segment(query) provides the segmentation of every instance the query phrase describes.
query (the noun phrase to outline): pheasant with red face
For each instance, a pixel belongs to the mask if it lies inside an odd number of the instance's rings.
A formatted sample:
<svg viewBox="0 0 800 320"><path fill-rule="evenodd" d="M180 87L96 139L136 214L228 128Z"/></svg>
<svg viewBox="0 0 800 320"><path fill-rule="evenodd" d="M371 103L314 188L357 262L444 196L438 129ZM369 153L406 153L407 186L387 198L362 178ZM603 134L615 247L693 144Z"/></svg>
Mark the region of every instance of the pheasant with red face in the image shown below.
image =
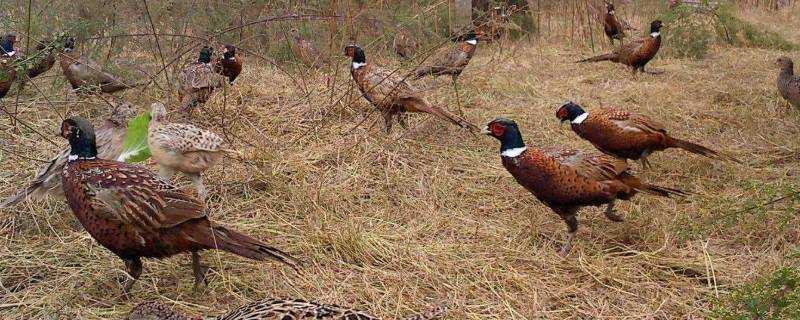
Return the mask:
<svg viewBox="0 0 800 320"><path fill-rule="evenodd" d="M125 284L124 291L128 292L142 273L141 257L163 258L182 253L191 253L196 289L205 279L205 269L200 263L199 251L210 249L221 249L237 255L260 261L275 259L297 270L297 260L280 250L266 245L255 239L210 221L203 202L173 186L144 167L110 160L98 159L94 128L85 118L73 117L63 121L60 134L70 142L70 154L62 176L62 185L68 204L79 221L95 240L118 256L123 260L132 279Z"/></svg>
<svg viewBox="0 0 800 320"><path fill-rule="evenodd" d="M605 216L616 223L623 219L612 212L616 200L629 200L639 192L665 197L673 195L685 195L683 191L643 183L630 173L626 160L600 153L585 152L578 150L553 148L549 149L528 148L523 141L522 136L516 123L510 119L499 118L492 121L484 128L483 132L501 141L500 153L503 165L520 185L524 187L561 217L567 225L568 231L565 243L560 250L561 255L568 253L573 239L578 227L577 213L583 206L594 206L607 205Z"/></svg>
<svg viewBox="0 0 800 320"><path fill-rule="evenodd" d="M351 75L365 98L380 110L383 114L387 133L391 131L394 117L397 116L400 124L406 128L404 112L412 112L427 113L471 131L477 131L477 127L463 119L445 110L431 105L397 72L392 72L378 65L367 62L363 49L356 45L347 45L345 49L345 54L352 58Z"/></svg>
<svg viewBox="0 0 800 320"><path fill-rule="evenodd" d="M649 167L648 156L657 151L661 151L670 148L678 148L713 159L725 159L738 162L738 160L697 144L687 141L671 137L663 125L645 116L609 107L600 107L587 112L580 106L572 102L567 102L558 109L555 116L563 122L570 121L572 130L582 138L590 142L600 151L622 158L641 161L644 167Z"/></svg>
<svg viewBox="0 0 800 320"><path fill-rule="evenodd" d="M241 72L242 70L242 62L236 59L236 48L232 45L227 44L223 48L223 58L217 58L214 62L214 71L221 75L225 76L228 80L229 84L232 84Z"/></svg>
<svg viewBox="0 0 800 320"><path fill-rule="evenodd" d="M661 46L661 38L660 31L662 24L661 20L656 20L651 23L649 36L622 44L615 50L611 53L597 56L578 61L579 62L591 62L610 61L627 65L632 68L634 75L639 71L645 72L644 68L647 63L654 58Z"/></svg>

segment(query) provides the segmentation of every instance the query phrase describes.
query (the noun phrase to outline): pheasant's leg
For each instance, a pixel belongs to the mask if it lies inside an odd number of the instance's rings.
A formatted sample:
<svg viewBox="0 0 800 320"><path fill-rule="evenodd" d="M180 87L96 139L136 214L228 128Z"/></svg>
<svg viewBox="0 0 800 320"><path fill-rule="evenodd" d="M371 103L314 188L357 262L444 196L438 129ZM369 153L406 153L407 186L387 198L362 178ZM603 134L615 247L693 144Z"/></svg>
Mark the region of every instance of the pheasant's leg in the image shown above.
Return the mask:
<svg viewBox="0 0 800 320"><path fill-rule="evenodd" d="M651 166L647 158L649 157L650 151L648 150L646 150L641 154L640 161L644 170L648 170Z"/></svg>
<svg viewBox="0 0 800 320"><path fill-rule="evenodd" d="M207 195L207 191L205 186L204 186L202 177L200 173L197 173L193 174L187 174L190 178L195 186L198 194L198 197L204 202L205 202Z"/></svg>
<svg viewBox="0 0 800 320"><path fill-rule="evenodd" d="M452 77L452 82L454 89L456 97L457 104L457 108L461 116L463 116L463 111L461 107L460 95L459 92L457 79L458 81L458 74L453 74Z"/></svg>
<svg viewBox="0 0 800 320"><path fill-rule="evenodd" d="M126 279L123 287L123 291L125 294L129 293L131 289L136 281L140 276L142 272L142 263L139 257L136 257L132 259L126 259L124 260L127 271L131 279Z"/></svg>
<svg viewBox="0 0 800 320"><path fill-rule="evenodd" d="M408 129L407 121L406 121L408 116L407 113L404 112L397 114L398 122L404 129Z"/></svg>
<svg viewBox="0 0 800 320"><path fill-rule="evenodd" d="M613 212L613 208L615 203L615 201L611 201L608 205L605 211L605 216L610 220L614 222L620 222L624 221L623 218Z"/></svg>
<svg viewBox="0 0 800 320"><path fill-rule="evenodd" d="M192 254L192 267L195 279L194 288L195 293L199 288L201 283L207 286L208 283L206 278L206 274L209 268L201 264L201 259L198 252L194 251Z"/></svg>
<svg viewBox="0 0 800 320"><path fill-rule="evenodd" d="M558 252L560 256L566 256L569 252L571 248L573 239L577 231L578 223L576 216L573 214L566 216L562 216L562 217L567 225L568 231L566 236L565 241L561 248Z"/></svg>
<svg viewBox="0 0 800 320"><path fill-rule="evenodd" d="M159 176L166 180L170 180L173 176L175 174L175 170L172 168L166 166L160 165L158 166L159 172Z"/></svg>
<svg viewBox="0 0 800 320"><path fill-rule="evenodd" d="M387 134L391 133L391 130L393 125L392 120L393 122L394 112L390 110L386 112L384 112L383 117L384 115L385 129Z"/></svg>

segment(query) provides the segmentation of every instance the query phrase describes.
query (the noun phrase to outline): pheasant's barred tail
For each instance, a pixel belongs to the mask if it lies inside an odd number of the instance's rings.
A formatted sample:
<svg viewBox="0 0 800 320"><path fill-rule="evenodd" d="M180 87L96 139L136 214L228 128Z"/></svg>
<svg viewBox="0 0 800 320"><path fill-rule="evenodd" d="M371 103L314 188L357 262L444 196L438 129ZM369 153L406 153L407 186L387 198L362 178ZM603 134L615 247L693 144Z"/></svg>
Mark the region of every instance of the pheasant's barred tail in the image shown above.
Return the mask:
<svg viewBox="0 0 800 320"><path fill-rule="evenodd" d="M0 204L0 208L5 208L17 205L17 204L30 198L37 199L44 195L41 189L41 183L33 183L24 190L21 191L14 195L7 198Z"/></svg>
<svg viewBox="0 0 800 320"><path fill-rule="evenodd" d="M275 260L284 263L299 273L300 271L299 266L300 262L290 255L276 248L267 245L257 240L245 235L221 226L212 226L213 236L203 237L207 241L206 245L211 248L221 249L237 255L260 261Z"/></svg>
<svg viewBox="0 0 800 320"><path fill-rule="evenodd" d="M721 160L729 160L738 163L742 163L738 159L718 152L698 144L683 140L670 137L667 141L667 145L670 147L674 147L682 149L687 151L693 153L707 157L712 159Z"/></svg>
<svg viewBox="0 0 800 320"><path fill-rule="evenodd" d="M590 62L611 61L615 59L617 54L611 53L607 54L605 54L596 56L581 60L575 62L577 63Z"/></svg>

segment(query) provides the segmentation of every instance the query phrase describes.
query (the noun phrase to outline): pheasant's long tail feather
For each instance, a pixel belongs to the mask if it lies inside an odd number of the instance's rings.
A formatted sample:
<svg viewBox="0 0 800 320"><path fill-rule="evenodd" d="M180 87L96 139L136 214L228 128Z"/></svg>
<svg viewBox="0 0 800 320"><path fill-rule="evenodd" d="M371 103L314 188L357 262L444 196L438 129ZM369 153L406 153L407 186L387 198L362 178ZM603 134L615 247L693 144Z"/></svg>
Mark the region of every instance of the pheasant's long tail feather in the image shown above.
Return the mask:
<svg viewBox="0 0 800 320"><path fill-rule="evenodd" d="M267 245L255 239L225 227L216 225L211 226L210 232L206 232L209 230L208 225L202 226L198 225L198 229L203 229L207 235L194 238L209 248L223 250L241 256L260 261L264 261L272 259L286 264L297 272L299 272L299 266L300 262L289 254L278 249Z"/></svg>
<svg viewBox="0 0 800 320"><path fill-rule="evenodd" d="M611 61L612 61L617 58L617 54L615 53L608 53L610 54L605 54L596 56L581 60L575 62L578 62L576 63L590 62Z"/></svg>
<svg viewBox="0 0 800 320"><path fill-rule="evenodd" d="M480 130L477 126L462 118L452 113L441 108L432 106L420 99L413 99L406 101L410 104L407 108L414 111L428 113L433 115L441 119L452 123L460 127L468 129L471 132L475 133Z"/></svg>
<svg viewBox="0 0 800 320"><path fill-rule="evenodd" d="M690 193L678 189L654 185L641 182L641 180L636 177L626 173L624 173L618 177L623 183L636 190L645 193L657 196L665 197L680 196L688 196Z"/></svg>
<svg viewBox="0 0 800 320"><path fill-rule="evenodd" d="M738 159L718 152L698 144L697 144L684 140L668 137L665 143L668 147L673 147L682 149L687 151L693 153L707 157L712 159L723 160L729 160L738 163L742 163Z"/></svg>
<svg viewBox="0 0 800 320"><path fill-rule="evenodd" d="M29 185L28 187L14 195L7 198L0 204L0 208L4 208L16 205L17 204L30 198L35 199L41 198L46 193L40 182L37 181Z"/></svg>

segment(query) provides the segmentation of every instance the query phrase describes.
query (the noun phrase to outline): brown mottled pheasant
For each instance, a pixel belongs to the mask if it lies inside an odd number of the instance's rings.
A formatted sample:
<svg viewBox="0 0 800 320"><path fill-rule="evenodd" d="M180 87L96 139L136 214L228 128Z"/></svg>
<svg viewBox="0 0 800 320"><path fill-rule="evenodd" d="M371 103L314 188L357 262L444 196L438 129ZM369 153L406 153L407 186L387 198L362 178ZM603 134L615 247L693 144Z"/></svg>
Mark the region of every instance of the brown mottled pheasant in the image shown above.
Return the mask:
<svg viewBox="0 0 800 320"><path fill-rule="evenodd" d="M483 132L501 141L501 157L503 165L520 185L524 187L561 217L567 225L568 231L565 243L559 252L564 255L570 251L572 240L578 227L577 213L583 206L593 206L608 205L605 214L607 218L616 222L623 219L612 212L615 200L629 200L638 192L665 197L673 195L685 195L683 191L643 183L629 172L629 168L625 159L618 158L598 152L594 153L568 149L544 149L526 148L517 125L514 121L502 118L498 118L489 123Z"/></svg>
<svg viewBox="0 0 800 320"><path fill-rule="evenodd" d="M419 43L412 37L408 33L406 29L401 25L397 23L392 45L394 51L400 58L405 59L409 59L417 51L419 47Z"/></svg>
<svg viewBox="0 0 800 320"><path fill-rule="evenodd" d="M618 48L611 53L597 56L578 61L579 62L591 62L610 61L626 65L632 68L632 72L635 74L639 71L645 72L644 66L657 54L661 44L661 39L660 30L663 23L659 20L651 21L650 35L646 37L621 44Z"/></svg>
<svg viewBox="0 0 800 320"><path fill-rule="evenodd" d="M290 320L313 319L342 320L378 320L379 318L355 309L300 300L265 299L240 307L225 315L216 318L220 320ZM147 302L136 305L128 316L126 320L186 320L195 319L177 312L158 302ZM443 306L421 314L416 314L404 319L406 320L426 320L441 319L447 311Z"/></svg>
<svg viewBox="0 0 800 320"><path fill-rule="evenodd" d="M584 111L580 106L572 102L568 102L558 109L555 116L562 121L570 121L572 130L582 138L590 142L600 151L622 158L641 161L644 167L649 167L648 156L657 151L661 151L670 148L678 148L713 159L738 161L738 160L697 144L687 141L671 137L663 125L644 116L610 107L601 107L593 109L589 112Z"/></svg>
<svg viewBox="0 0 800 320"><path fill-rule="evenodd" d="M477 45L477 39L475 33L469 33L462 36L460 41L456 47L442 47L437 51L421 66L415 72L414 78L418 79L428 75L436 76L445 75L451 75L453 84L456 87L458 77L469 63L475 52Z"/></svg>
<svg viewBox="0 0 800 320"><path fill-rule="evenodd" d="M74 214L83 226L96 241L122 259L131 278L124 287L125 292L129 291L142 272L141 257L163 258L182 253L191 253L196 289L205 279L205 269L200 263L199 251L210 249L221 249L237 255L260 261L272 259L282 262L297 270L297 260L280 250L266 245L255 239L210 221L203 202L180 190L142 166L98 158L94 128L87 120L79 117L72 117L63 121L60 134L70 142L70 154L62 176L62 184L67 201Z"/></svg>
<svg viewBox="0 0 800 320"><path fill-rule="evenodd" d="M75 50L75 39L71 37L65 41L63 54L60 54L59 62L63 73L75 91L84 94L96 92L109 93L113 93L137 86L126 83L121 79L107 72L103 71L101 66L93 60L83 55L79 55Z"/></svg>
<svg viewBox="0 0 800 320"><path fill-rule="evenodd" d="M166 107L160 103L152 103L151 118L148 130L148 143L153 160L158 164L160 176L165 179L170 179L176 171L183 173L193 181L201 200L206 200L207 192L201 174L208 169L218 163L224 153L237 153L233 150L225 149L225 144L222 138L212 132L201 129L191 124L177 123L166 123Z"/></svg>
<svg viewBox="0 0 800 320"><path fill-rule="evenodd" d="M61 175L70 153L71 148L67 147L54 157L46 166L42 168L27 188L8 198L0 204L0 208L15 205L27 199L38 199L46 195L57 197L63 197L63 191L61 185ZM98 129L96 135L98 158L114 160L123 152L123 142L127 131L128 121L135 116L136 110L132 105L126 102L117 103L112 113Z"/></svg>
<svg viewBox="0 0 800 320"><path fill-rule="evenodd" d="M293 42L291 45L291 49L297 60L309 68L314 68L318 69L323 67L326 63L324 58L314 44L314 43L307 39L303 38L298 29L294 28L290 30L290 31Z"/></svg>
<svg viewBox="0 0 800 320"><path fill-rule="evenodd" d="M208 101L216 88L223 86L223 81L222 76L214 72L214 68L211 64L213 50L210 46L205 46L200 49L198 60L187 65L178 76L178 90L180 102L180 111L189 113L198 106Z"/></svg>
<svg viewBox="0 0 800 320"><path fill-rule="evenodd" d="M603 18L603 25L605 34L608 38L612 46L613 46L615 39L620 41L621 44L626 36L625 31L633 29L623 21L617 18L614 5L606 0L605 2L607 11Z"/></svg>
<svg viewBox="0 0 800 320"><path fill-rule="evenodd" d="M367 62L363 49L356 45L347 45L345 49L345 54L352 58L351 75L365 98L380 110L383 114L387 133L391 131L394 116L398 116L399 123L406 128L404 112L410 112L427 113L471 131L477 131L477 127L453 114L440 108L432 106L409 84L405 80L400 74L391 72L378 65Z"/></svg>
<svg viewBox="0 0 800 320"><path fill-rule="evenodd" d="M777 86L781 95L788 103L796 108L800 108L800 77L794 75L793 66L793 61L788 57L783 56L777 59L777 64L781 69L777 78Z"/></svg>

